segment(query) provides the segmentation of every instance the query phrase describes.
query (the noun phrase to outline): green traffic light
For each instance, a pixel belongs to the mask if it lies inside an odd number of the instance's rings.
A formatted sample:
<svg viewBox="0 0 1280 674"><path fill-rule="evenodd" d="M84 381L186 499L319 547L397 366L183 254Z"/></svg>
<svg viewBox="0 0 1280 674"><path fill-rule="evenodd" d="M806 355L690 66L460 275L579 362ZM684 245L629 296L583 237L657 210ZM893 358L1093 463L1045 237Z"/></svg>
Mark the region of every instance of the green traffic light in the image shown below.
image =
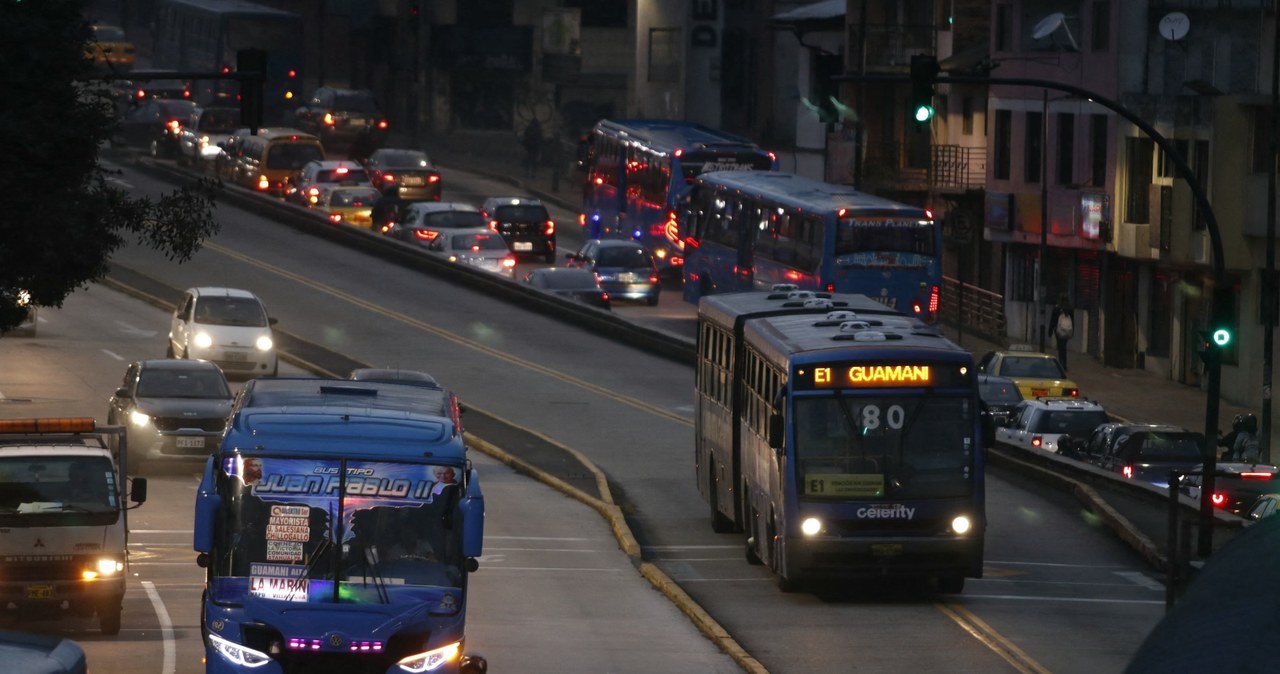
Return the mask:
<svg viewBox="0 0 1280 674"><path fill-rule="evenodd" d="M1218 347L1225 347L1231 342L1232 336L1230 330L1223 328L1218 328L1212 334L1212 340Z"/></svg>
<svg viewBox="0 0 1280 674"><path fill-rule="evenodd" d="M922 123L930 120L934 113L932 106L922 104L917 106L914 113L914 117L915 121Z"/></svg>

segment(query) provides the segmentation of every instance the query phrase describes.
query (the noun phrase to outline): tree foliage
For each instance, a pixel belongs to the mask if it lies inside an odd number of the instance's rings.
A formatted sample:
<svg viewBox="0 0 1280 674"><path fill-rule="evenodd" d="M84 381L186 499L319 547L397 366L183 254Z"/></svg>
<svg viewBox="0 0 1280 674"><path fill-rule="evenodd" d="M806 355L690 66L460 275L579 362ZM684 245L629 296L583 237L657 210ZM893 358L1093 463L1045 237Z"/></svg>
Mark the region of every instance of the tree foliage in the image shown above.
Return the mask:
<svg viewBox="0 0 1280 674"><path fill-rule="evenodd" d="M91 34L85 18L85 0L0 0L0 68L6 81L0 112L0 196L0 332L21 325L27 310L16 303L20 291L27 290L36 306L60 307L69 294L106 275L112 253L131 241L154 249L179 262L189 259L218 228L211 211L219 188L217 182L199 181L155 199L133 196L109 182L112 173L98 163L100 149L111 136L116 122L106 80L97 79L84 51Z"/></svg>

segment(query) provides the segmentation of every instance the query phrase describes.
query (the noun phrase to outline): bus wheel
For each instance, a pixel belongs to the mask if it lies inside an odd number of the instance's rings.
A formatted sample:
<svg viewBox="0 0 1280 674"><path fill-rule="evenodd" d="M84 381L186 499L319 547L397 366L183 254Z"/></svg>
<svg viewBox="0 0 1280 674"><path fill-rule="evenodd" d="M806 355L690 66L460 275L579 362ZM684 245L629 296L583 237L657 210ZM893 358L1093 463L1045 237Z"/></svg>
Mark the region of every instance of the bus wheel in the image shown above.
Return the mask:
<svg viewBox="0 0 1280 674"><path fill-rule="evenodd" d="M718 510L718 496L716 486L716 482L713 476L709 474L708 479L708 498L710 510L712 528L715 533L731 533L734 528L733 522Z"/></svg>
<svg viewBox="0 0 1280 674"><path fill-rule="evenodd" d="M958 594L962 593L966 578L962 575L956 574L954 575L948 575L939 577L937 583L939 592L947 594Z"/></svg>

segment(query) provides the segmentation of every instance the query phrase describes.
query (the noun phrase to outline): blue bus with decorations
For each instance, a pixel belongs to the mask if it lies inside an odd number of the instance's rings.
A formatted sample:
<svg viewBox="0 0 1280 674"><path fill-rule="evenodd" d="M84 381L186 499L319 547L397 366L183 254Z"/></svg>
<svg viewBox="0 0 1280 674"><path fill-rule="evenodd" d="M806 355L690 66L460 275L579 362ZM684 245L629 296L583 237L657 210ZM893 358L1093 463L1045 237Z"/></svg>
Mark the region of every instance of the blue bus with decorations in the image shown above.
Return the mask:
<svg viewBox="0 0 1280 674"><path fill-rule="evenodd" d="M782 285L771 291L712 294L699 302L695 391L695 458L697 487L709 505L712 528L719 533L745 532L748 561L768 565L784 592L810 581L889 575L932 579L943 593L961 592L966 578L982 576L986 524L984 474L977 379L971 354L917 319L894 312L862 295L822 294Z"/></svg>
<svg viewBox="0 0 1280 674"><path fill-rule="evenodd" d="M679 281L682 261L682 245L675 219L675 204L696 177L708 171L777 170L777 157L746 138L690 122L652 119L605 119L598 122L586 136L582 166L585 171L582 208L579 217L586 238L632 238L642 243L653 254L661 276Z"/></svg>
<svg viewBox="0 0 1280 674"><path fill-rule="evenodd" d="M284 378L251 380L236 397L220 449L206 463L195 503L194 548L207 575L201 617L207 672L309 673L338 671L365 674L428 672L474 673L485 671L483 658L464 655L468 576L478 568L483 532L484 503L478 476L467 458L458 401L441 387L331 379Z"/></svg>
<svg viewBox="0 0 1280 674"><path fill-rule="evenodd" d="M862 193L848 186L831 184L788 173L752 171L706 173L696 179L680 205L680 229L684 244L684 298L696 304L702 296L717 293L767 289L783 282L814 291L863 294L896 310L932 322L936 319L942 276L942 230L929 210Z"/></svg>

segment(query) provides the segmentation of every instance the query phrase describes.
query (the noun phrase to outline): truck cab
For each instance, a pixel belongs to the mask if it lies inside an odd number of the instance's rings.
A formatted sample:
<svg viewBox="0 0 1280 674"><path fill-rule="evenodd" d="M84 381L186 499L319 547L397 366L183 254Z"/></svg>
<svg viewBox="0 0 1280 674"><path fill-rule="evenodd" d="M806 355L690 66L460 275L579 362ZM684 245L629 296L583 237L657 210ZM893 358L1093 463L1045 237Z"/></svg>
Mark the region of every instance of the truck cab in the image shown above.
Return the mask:
<svg viewBox="0 0 1280 674"><path fill-rule="evenodd" d="M134 478L131 483L126 473L127 443L123 426L97 426L93 418L0 419L0 605L28 619L54 619L67 615L86 617L96 615L101 632L110 636L119 633L128 569L128 532L126 494L135 505L146 501L146 478Z"/></svg>

